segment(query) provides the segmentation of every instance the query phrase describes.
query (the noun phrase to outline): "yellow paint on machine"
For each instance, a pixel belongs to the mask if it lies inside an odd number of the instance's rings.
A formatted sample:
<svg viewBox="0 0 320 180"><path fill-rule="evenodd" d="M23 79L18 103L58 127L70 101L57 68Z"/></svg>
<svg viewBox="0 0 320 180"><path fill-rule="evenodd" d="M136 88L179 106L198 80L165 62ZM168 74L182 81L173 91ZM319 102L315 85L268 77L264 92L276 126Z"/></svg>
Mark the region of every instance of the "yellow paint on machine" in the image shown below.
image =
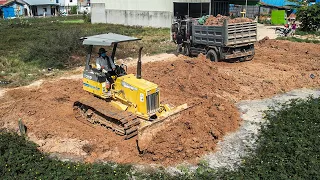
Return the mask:
<svg viewBox="0 0 320 180"><path fill-rule="evenodd" d="M148 120L151 116L156 114L160 106L160 94L157 85L153 83L143 79L137 79L135 75L130 74L128 75L122 76L115 79L115 83L113 85L113 89L111 90L113 99L112 103L116 108L128 111L138 115L140 117ZM91 93L102 98L108 98L104 96L105 89L105 82L102 83L85 78L83 80L83 89ZM147 99L148 95L153 95L153 99L149 99L149 108L156 107L155 111L148 111L148 104ZM152 103L153 107L150 107Z"/></svg>
<svg viewBox="0 0 320 180"><path fill-rule="evenodd" d="M96 81L91 80L86 78L83 78L83 88L84 90L94 94L98 96L102 97L104 96L103 92L105 91L105 81L104 83L100 83Z"/></svg>

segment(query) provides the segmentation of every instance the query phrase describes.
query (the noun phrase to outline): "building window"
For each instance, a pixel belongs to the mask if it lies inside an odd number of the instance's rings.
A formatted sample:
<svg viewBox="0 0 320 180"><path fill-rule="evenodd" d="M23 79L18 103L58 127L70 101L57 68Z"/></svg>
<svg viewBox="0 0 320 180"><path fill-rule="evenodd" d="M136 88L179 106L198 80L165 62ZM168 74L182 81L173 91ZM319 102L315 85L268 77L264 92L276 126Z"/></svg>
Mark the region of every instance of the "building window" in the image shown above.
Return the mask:
<svg viewBox="0 0 320 180"><path fill-rule="evenodd" d="M43 8L43 11L46 12L47 12L47 8Z"/></svg>

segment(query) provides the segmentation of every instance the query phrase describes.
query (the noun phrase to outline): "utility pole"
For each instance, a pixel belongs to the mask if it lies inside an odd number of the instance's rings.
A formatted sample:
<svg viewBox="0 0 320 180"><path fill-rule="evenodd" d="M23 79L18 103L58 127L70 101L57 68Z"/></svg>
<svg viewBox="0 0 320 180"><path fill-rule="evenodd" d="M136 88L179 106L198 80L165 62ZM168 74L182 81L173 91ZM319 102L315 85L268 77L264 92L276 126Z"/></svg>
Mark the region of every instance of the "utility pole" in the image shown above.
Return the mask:
<svg viewBox="0 0 320 180"><path fill-rule="evenodd" d="M245 9L246 7L245 12L245 17L247 17L247 5L248 1L247 3L248 0L246 0L246 2Z"/></svg>

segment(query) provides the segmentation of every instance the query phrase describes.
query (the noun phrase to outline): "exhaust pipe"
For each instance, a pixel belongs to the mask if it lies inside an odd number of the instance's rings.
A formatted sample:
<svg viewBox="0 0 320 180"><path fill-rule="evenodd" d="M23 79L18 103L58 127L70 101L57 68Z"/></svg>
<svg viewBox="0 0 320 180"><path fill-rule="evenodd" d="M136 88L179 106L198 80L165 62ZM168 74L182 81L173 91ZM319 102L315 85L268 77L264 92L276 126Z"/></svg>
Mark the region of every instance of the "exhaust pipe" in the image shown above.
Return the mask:
<svg viewBox="0 0 320 180"><path fill-rule="evenodd" d="M141 79L141 70L142 66L141 68L142 64L141 60L142 52L143 47L140 47L139 52L139 56L137 64L137 76L136 74L137 78L137 79Z"/></svg>

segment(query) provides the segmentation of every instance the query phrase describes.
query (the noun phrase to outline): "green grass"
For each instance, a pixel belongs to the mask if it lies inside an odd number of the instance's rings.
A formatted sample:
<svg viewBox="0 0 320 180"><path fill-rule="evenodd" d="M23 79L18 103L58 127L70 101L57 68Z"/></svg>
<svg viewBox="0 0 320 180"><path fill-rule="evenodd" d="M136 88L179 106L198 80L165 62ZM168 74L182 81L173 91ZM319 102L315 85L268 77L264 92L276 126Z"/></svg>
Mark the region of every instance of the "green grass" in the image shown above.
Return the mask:
<svg viewBox="0 0 320 180"><path fill-rule="evenodd" d="M80 19L76 19L78 20L69 20L61 21L61 23L84 23L84 20Z"/></svg>
<svg viewBox="0 0 320 180"><path fill-rule="evenodd" d="M297 29L295 33L295 34L303 36L306 35L311 35L320 36L320 31L310 31L308 32L302 31L298 29Z"/></svg>
<svg viewBox="0 0 320 180"><path fill-rule="evenodd" d="M86 49L81 44L79 40L80 37L110 32L142 38L142 41L125 43L119 44L116 56L118 59L128 57L137 57L137 53L140 46L144 47L143 54L155 54L174 50L174 44L169 42L170 38L170 33L169 29L163 28L154 28L132 27L110 24L96 24L84 23L83 16L79 16L58 17L42 18L17 19L11 20L0 20L0 72L5 72L0 75L0 80L13 80L12 86L16 86L28 84L33 80L41 77L41 73L39 74L39 70L48 68L69 69L84 64ZM38 74L31 78L27 74ZM12 63L20 67L12 67ZM96 46L94 55L99 48ZM107 48L110 53L112 48Z"/></svg>
<svg viewBox="0 0 320 180"><path fill-rule="evenodd" d="M132 176L131 165L99 164L83 164L71 162L64 162L48 157L48 155L42 153L37 150L35 144L28 141L24 138L14 133L1 132L0 135L0 175L1 179L127 179Z"/></svg>
<svg viewBox="0 0 320 180"><path fill-rule="evenodd" d="M310 97L306 100L292 100L288 102L272 108L267 112L265 117L269 122L261 128L257 144L257 148L248 156L243 159L242 164L236 171L230 171L223 169L214 170L209 168L207 162L201 162L195 173L191 172L186 168L182 168L186 175L178 176L172 176L168 174L162 168L155 172L135 172L130 165L98 164L86 164L67 162L63 162L50 158L45 154L41 153L37 150L35 145L17 134L4 132L0 134L0 176L4 179L92 179L132 179L133 176L137 179L233 179L320 179L320 143L319 139L320 135L320 98L314 98Z"/></svg>
<svg viewBox="0 0 320 180"><path fill-rule="evenodd" d="M278 37L275 39L280 40L288 40L294 42L302 42L309 43L320 44L320 41L319 40L311 39L304 39L293 37Z"/></svg>

